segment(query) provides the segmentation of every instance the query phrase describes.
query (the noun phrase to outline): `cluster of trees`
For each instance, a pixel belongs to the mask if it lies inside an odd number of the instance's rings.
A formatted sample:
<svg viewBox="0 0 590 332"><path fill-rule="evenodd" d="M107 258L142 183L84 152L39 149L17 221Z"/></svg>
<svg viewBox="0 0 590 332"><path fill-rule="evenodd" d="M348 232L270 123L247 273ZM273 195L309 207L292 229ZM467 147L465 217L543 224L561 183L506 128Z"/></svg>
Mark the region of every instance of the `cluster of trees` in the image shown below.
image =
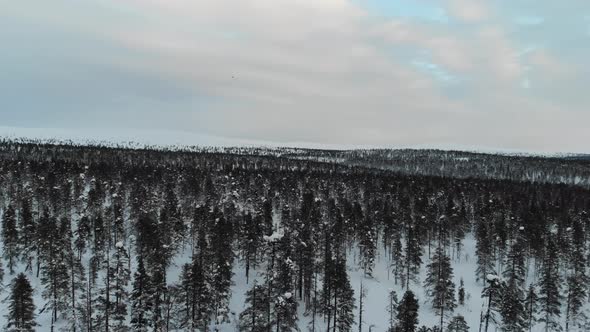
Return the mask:
<svg viewBox="0 0 590 332"><path fill-rule="evenodd" d="M390 170L406 174L415 174L463 178L505 179L517 181L559 183L590 187L590 170L588 166L590 155L573 155L550 157L543 157L531 155L499 155L473 152L424 149L420 150L408 149L393 150L389 149L352 150L338 151L283 149L275 151L284 156L314 160L335 162L372 168L378 168ZM237 149L235 153L244 153L244 151Z"/></svg>
<svg viewBox="0 0 590 332"><path fill-rule="evenodd" d="M384 312L389 318L391 331L466 331L465 319L454 311L465 302L465 288L455 285L451 261L463 258L463 240L471 232L477 241L477 274L487 303L481 314L481 329L487 331L493 324L507 331L531 330L539 322L549 331L587 327L584 308L588 298L588 239L590 191L568 185L471 178L467 179L404 175L381 170L265 155L116 149L112 148L4 143L0 144L0 205L2 212L3 279L11 279L8 328L18 331L34 330L36 313L50 313L50 330L87 331L209 331L231 323L243 331L296 331L299 327L298 310L309 316L309 330L347 331L372 323L363 321L363 292L355 295L349 275L351 261L368 278L372 278L379 253L389 260L392 282L405 290L400 302L393 291ZM440 320L436 327L418 329L418 301L412 289L425 287L430 307ZM234 278L246 278L249 287L242 312L230 311L231 288ZM31 277L40 280L42 302L33 303ZM419 281L420 268L426 264L427 277ZM180 269L179 278L171 280L169 271Z"/></svg>

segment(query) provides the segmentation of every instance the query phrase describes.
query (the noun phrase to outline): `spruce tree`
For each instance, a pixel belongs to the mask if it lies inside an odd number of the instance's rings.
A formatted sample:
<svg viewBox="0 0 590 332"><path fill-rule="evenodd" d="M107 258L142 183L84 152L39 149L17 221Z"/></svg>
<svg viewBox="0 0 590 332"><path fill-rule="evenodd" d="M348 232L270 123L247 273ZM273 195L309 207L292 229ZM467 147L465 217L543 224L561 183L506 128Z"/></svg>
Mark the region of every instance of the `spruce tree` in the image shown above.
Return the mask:
<svg viewBox="0 0 590 332"><path fill-rule="evenodd" d="M335 277L333 287L334 296L333 294L334 303L333 301L334 315L334 328L336 328L340 331L347 332L351 331L354 320L354 310L356 307L354 303L354 291L352 288L348 274L346 270L346 264L344 258L339 258L336 263L335 270Z"/></svg>
<svg viewBox="0 0 590 332"><path fill-rule="evenodd" d="M8 262L7 266L11 275L14 274L14 268L18 257L19 251L19 234L16 221L16 214L13 206L10 204L5 210L3 214L2 221L2 237L4 249L4 257Z"/></svg>
<svg viewBox="0 0 590 332"><path fill-rule="evenodd" d="M462 277L460 280L460 284L458 292L458 302L461 306L465 305L465 294L464 281Z"/></svg>
<svg viewBox="0 0 590 332"><path fill-rule="evenodd" d="M561 300L560 289L561 279L559 273L558 248L552 235L548 235L542 266L541 275L539 282L539 301L541 313L540 321L544 323L546 332L553 331L560 331L562 328L559 322L561 314Z"/></svg>
<svg viewBox="0 0 590 332"><path fill-rule="evenodd" d="M404 256L405 260L404 264L405 270L405 279L406 284L404 288L409 289L409 285L411 281L416 281L419 273L422 262L422 250L415 225L411 224L408 227L406 239L406 244Z"/></svg>
<svg viewBox="0 0 590 332"><path fill-rule="evenodd" d="M128 253L127 252L122 241L116 243L112 257L112 264L107 272L109 274L109 281L112 285L110 288L112 292L111 306L112 310L112 320L117 323L113 325L116 332L124 329L128 311L127 307L129 295L127 289L130 280L129 261Z"/></svg>
<svg viewBox="0 0 590 332"><path fill-rule="evenodd" d="M469 327L465 319L462 315L457 315L452 318L449 323L447 329L448 332L467 332L469 331Z"/></svg>
<svg viewBox="0 0 590 332"><path fill-rule="evenodd" d="M133 286L130 298L131 298L131 318L130 322L133 331L142 332L147 332L152 326L151 313L153 309L152 305L150 292L152 290L150 277L146 272L143 259L139 254L138 259L137 269L134 275Z"/></svg>
<svg viewBox="0 0 590 332"><path fill-rule="evenodd" d="M210 304L212 300L211 283L210 277L203 268L203 264L205 257L201 253L202 248L193 255L192 262L183 266L180 283L178 290L180 301L185 309L179 314L182 328L193 330L199 329L206 330L209 324L212 311Z"/></svg>
<svg viewBox="0 0 590 332"><path fill-rule="evenodd" d="M86 292L86 275L84 266L75 253L72 239L73 235L71 229L72 226L69 219L63 218L60 227L60 231L63 235L63 254L68 265L69 278L68 285L68 307L67 311L64 315L67 321L67 329L72 332L83 331L87 320L90 319L85 305L84 304Z"/></svg>
<svg viewBox="0 0 590 332"><path fill-rule="evenodd" d="M376 245L376 236L373 223L373 218L368 214L364 217L360 227L360 241L359 245L361 250L360 255L361 260L360 261L361 268L363 269L365 276L372 277L373 271L375 265Z"/></svg>
<svg viewBox="0 0 590 332"><path fill-rule="evenodd" d="M455 291L455 285L453 281L453 270L450 262L450 258L446 255L440 246L435 252L432 258L432 262L428 266L427 274L424 285L431 300L432 306L437 311L441 321L441 325L442 327L445 315L445 312L451 312L456 308Z"/></svg>
<svg viewBox="0 0 590 332"><path fill-rule="evenodd" d="M390 255L392 259L393 270L392 270L394 277L394 282L397 286L399 280L404 286L405 274L404 265L405 261L403 247L401 239L401 232L398 230L392 235L395 236L391 246L391 250Z"/></svg>
<svg viewBox="0 0 590 332"><path fill-rule="evenodd" d="M537 323L538 319L539 302L537 293L536 292L534 284L530 284L529 288L528 288L524 303L525 311L526 313L525 326L528 331L532 331L533 326Z"/></svg>
<svg viewBox="0 0 590 332"><path fill-rule="evenodd" d="M590 284L590 278L587 274L586 268L587 264L587 259L585 253L585 244L584 231L580 222L576 221L571 231L572 235L571 237L572 247L569 257L569 267L566 279L567 290L566 307L566 331L570 329L570 324L579 327L587 318L584 312L583 307L588 297L588 288Z"/></svg>
<svg viewBox="0 0 590 332"><path fill-rule="evenodd" d="M297 302L295 298L295 291L293 283L295 272L295 263L291 260L292 246L290 236L284 236L281 240L279 246L279 253L277 267L277 271L274 288L275 323L277 331L291 331L297 329Z"/></svg>
<svg viewBox="0 0 590 332"><path fill-rule="evenodd" d="M505 280L502 284L500 307L500 313L502 317L502 327L504 331L521 331L525 329L526 325L526 312L523 304L525 297L524 291L525 269L525 256L524 249L520 235L512 244L506 257L505 262L505 267L503 275Z"/></svg>
<svg viewBox="0 0 590 332"><path fill-rule="evenodd" d="M398 307L397 312L398 312L397 317L398 323L397 327L396 332L415 332L417 328L418 322L418 316L419 304L417 299L412 291L409 290L405 292L403 297Z"/></svg>
<svg viewBox="0 0 590 332"><path fill-rule="evenodd" d="M483 280L485 285L488 274L493 273L494 267L493 242L490 238L490 231L487 220L483 219L476 224L476 229L475 234L477 242L476 247L477 264L476 275L477 280Z"/></svg>
<svg viewBox="0 0 590 332"><path fill-rule="evenodd" d="M268 324L265 316L267 308L270 304L270 300L268 297L268 291L264 285L259 285L255 282L253 286L246 294L245 306L246 306L245 310L239 315L240 323L240 331L249 332L267 332L272 328Z"/></svg>
<svg viewBox="0 0 590 332"><path fill-rule="evenodd" d="M33 253L35 249L36 237L36 224L33 215L30 198L26 197L22 200L21 206L19 222L20 220L20 232L19 243L22 250L22 259L26 265L25 270L31 270L32 268Z"/></svg>
<svg viewBox="0 0 590 332"><path fill-rule="evenodd" d="M33 290L26 276L22 272L15 277L12 283L11 289L11 293L9 297L9 304L8 313L6 316L8 322L6 326L7 331L12 332L34 332L37 325L35 321L35 306L33 300Z"/></svg>
<svg viewBox="0 0 590 332"><path fill-rule="evenodd" d="M524 306L524 299L522 289L513 282L508 281L507 283L502 286L501 294L500 310L499 309L502 319L502 331L512 332L523 331L526 327L526 309Z"/></svg>
<svg viewBox="0 0 590 332"><path fill-rule="evenodd" d="M39 224L38 231L39 250L40 255L39 259L41 263L41 282L44 287L42 295L47 302L42 310L51 310L51 329L53 330L60 314L66 314L69 303L68 299L70 295L70 280L68 268L67 251L64 242L64 237L67 235L60 231L60 227L54 217L50 217L46 210ZM64 218L61 222L63 224L69 224L68 220Z"/></svg>
<svg viewBox="0 0 590 332"><path fill-rule="evenodd" d="M489 328L490 322L494 324L498 324L498 318L497 316L500 310L501 303L502 287L502 283L499 277L489 273L486 277L486 285L482 291L482 296L485 300L484 312L482 312L480 323L480 331L481 329L481 325L485 324L483 331L487 332Z"/></svg>
<svg viewBox="0 0 590 332"><path fill-rule="evenodd" d="M399 303L397 295L397 293L392 289L389 290L388 299L388 303L386 309L389 315L389 331L393 331L396 325L397 319L398 309Z"/></svg>
<svg viewBox="0 0 590 332"><path fill-rule="evenodd" d="M221 324L229 322L229 303L231 295L230 289L232 276L233 274L232 270L234 254L232 249L231 242L233 235L233 230L230 221L224 216L222 212L216 209L213 214L214 219L211 231L211 261L212 265L209 271L212 275L213 301L213 306L216 322L216 324Z"/></svg>

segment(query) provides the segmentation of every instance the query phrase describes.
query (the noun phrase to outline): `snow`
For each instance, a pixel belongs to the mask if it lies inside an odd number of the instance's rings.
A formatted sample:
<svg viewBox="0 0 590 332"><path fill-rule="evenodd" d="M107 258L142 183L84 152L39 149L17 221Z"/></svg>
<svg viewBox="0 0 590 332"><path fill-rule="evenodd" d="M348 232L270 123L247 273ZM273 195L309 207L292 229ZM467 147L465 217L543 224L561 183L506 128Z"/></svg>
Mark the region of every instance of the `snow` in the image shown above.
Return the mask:
<svg viewBox="0 0 590 332"><path fill-rule="evenodd" d="M486 276L486 280L488 280L490 282L496 281L501 279L496 275L494 274L487 274Z"/></svg>
<svg viewBox="0 0 590 332"><path fill-rule="evenodd" d="M275 231L269 236L263 236L263 240L267 242L274 242L278 241L284 237L284 233L281 231Z"/></svg>
<svg viewBox="0 0 590 332"><path fill-rule="evenodd" d="M372 330L376 332L388 330L388 316L386 310L389 301L388 296L393 289L401 299L405 290L400 283L396 284L390 271L390 262L382 247L378 252L374 272L372 278L366 278L362 270L358 268L358 248L354 248L348 251L347 269L351 284L354 288L357 307L361 281L367 295L364 305L363 324L365 328L373 326ZM453 253L452 265L454 270L453 280L458 287L460 279L464 280L465 294L465 306L459 306L452 315L463 315L472 331L477 331L479 326L481 310L485 310L485 300L481 298L482 283L475 280L476 258L473 254L476 242L472 235L468 235L463 242L464 246L460 257ZM219 332L233 332L237 330L239 315L244 309L245 294L255 282L261 283L263 266L256 271L250 271L250 280L246 283L245 272L245 267L237 260L234 265L229 312L231 322L217 326ZM410 288L416 295L419 301L419 325L434 326L439 324L439 318L428 303L424 288L422 284L426 275L426 267L429 263L427 248L423 256L424 262L421 268L419 278L420 282L411 284ZM187 242L187 247L174 257L173 263L167 272L167 279L169 284L176 283L179 279L183 264L190 262L190 250ZM38 312L45 302L41 296L43 288L35 273L25 272L35 290L34 299ZM299 302L298 310L299 314L299 327L301 331L306 331L311 321L311 317L304 314L305 309L303 303ZM45 331L49 329L50 319L50 312L46 311L38 315L37 321L40 325L38 331ZM7 312L7 302L0 302L0 326L5 326L5 316ZM529 264L528 282L532 281L536 272L534 268L535 264L532 260ZM326 328L323 319L317 319L316 330L322 331ZM487 280L500 280L499 273L488 273ZM285 299L293 298L296 294L287 291L281 297ZM15 277L6 271L5 286ZM543 324L539 323L531 332L538 332L543 331ZM282 237L282 232L276 232L268 238L275 239ZM20 263L16 270L15 275L24 270L24 266ZM135 270L135 260L132 258L132 274ZM58 328L63 327L63 321L58 324ZM119 247L124 243L118 242L115 246ZM90 257L84 257L85 265ZM358 320L358 308L354 313ZM355 326L352 330L357 330L359 326ZM496 331L495 326L489 331ZM212 328L216 325L212 323Z"/></svg>

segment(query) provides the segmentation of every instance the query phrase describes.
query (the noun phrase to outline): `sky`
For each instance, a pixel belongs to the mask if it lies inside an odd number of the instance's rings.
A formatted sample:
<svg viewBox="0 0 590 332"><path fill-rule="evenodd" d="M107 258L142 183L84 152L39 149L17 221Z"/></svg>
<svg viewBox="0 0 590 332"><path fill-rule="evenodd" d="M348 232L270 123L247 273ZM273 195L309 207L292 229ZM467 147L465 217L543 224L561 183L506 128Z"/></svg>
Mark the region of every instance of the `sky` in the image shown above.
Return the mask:
<svg viewBox="0 0 590 332"><path fill-rule="evenodd" d="M551 152L590 152L590 1L582 0L139 0L0 1L0 126L10 128L33 128L120 135L133 132L158 133L159 137L221 137L229 141L268 142L333 146L399 147L460 146Z"/></svg>

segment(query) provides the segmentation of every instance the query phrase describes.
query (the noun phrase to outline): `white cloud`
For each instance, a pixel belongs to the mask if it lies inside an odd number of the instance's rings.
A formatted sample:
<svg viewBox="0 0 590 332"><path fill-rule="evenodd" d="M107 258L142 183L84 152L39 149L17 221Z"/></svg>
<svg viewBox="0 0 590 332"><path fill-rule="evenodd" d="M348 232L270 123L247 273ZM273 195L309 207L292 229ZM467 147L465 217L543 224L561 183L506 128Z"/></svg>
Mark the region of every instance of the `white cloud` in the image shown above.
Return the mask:
<svg viewBox="0 0 590 332"><path fill-rule="evenodd" d="M65 2L54 12L47 8L26 15L34 24L57 26L85 37L99 39L107 45L103 52L91 56L112 70L129 71L181 90L183 98L160 99L153 95L127 99L123 90L119 110L107 110L112 114L146 114L137 121L145 128L164 126L169 129L204 132L220 136L272 141L299 141L348 144L381 144L402 145L455 143L515 148L579 150L586 135L581 121L572 124L555 101L535 95L536 91L552 84L576 81L571 67L547 50L531 49L525 52L503 20L497 18L488 1L448 0L449 15L460 22L453 24L432 24L406 19L375 19L347 0L227 0L205 1L179 0L132 0L124 3L112 0L97 2L86 8L79 8L73 21L59 20ZM453 81L453 95L440 86L441 81ZM203 96L212 100L204 106L194 102ZM578 113L580 120L590 120L590 114ZM98 83L89 88L82 86L75 89L101 88ZM13 10L10 15L18 16L18 10ZM560 136L547 133L566 133Z"/></svg>
<svg viewBox="0 0 590 332"><path fill-rule="evenodd" d="M487 20L491 15L491 9L487 6L485 1L480 0L449 0L449 4L448 8L451 15L463 21L471 23L478 23Z"/></svg>

